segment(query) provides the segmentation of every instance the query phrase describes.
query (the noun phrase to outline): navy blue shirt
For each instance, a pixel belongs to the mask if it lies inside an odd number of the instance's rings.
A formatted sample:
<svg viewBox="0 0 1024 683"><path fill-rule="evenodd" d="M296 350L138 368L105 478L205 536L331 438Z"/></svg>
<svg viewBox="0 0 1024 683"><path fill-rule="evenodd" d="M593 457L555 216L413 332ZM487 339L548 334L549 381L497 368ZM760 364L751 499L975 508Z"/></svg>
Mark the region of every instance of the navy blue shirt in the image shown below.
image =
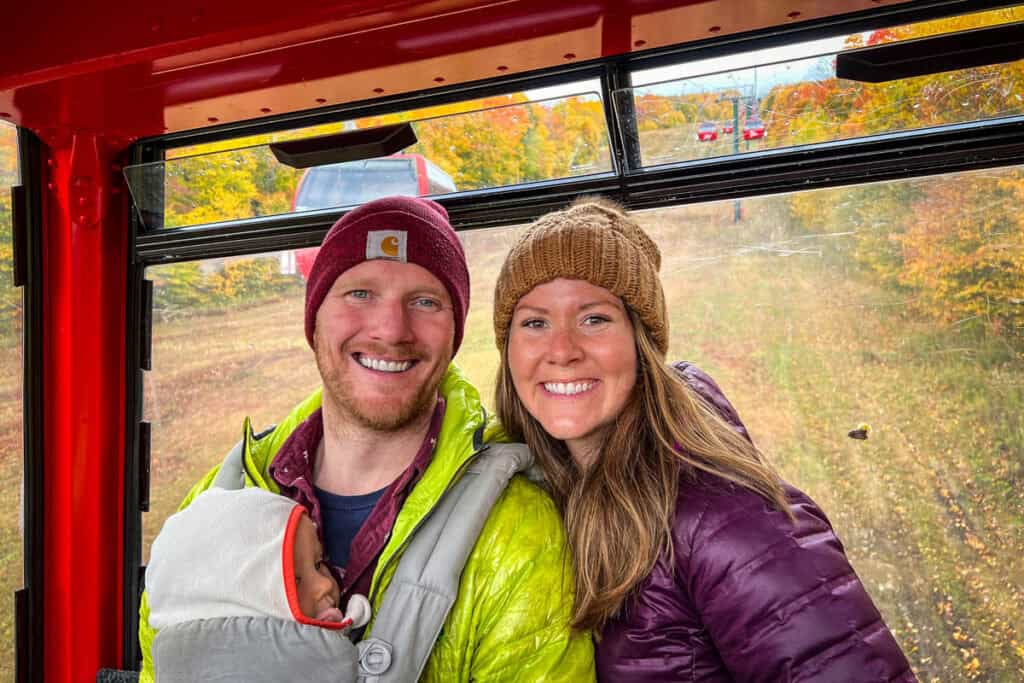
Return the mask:
<svg viewBox="0 0 1024 683"><path fill-rule="evenodd" d="M347 565L352 541L388 487L367 494L352 496L337 495L314 487L320 506L323 525L325 551L330 562L339 567L343 568Z"/></svg>

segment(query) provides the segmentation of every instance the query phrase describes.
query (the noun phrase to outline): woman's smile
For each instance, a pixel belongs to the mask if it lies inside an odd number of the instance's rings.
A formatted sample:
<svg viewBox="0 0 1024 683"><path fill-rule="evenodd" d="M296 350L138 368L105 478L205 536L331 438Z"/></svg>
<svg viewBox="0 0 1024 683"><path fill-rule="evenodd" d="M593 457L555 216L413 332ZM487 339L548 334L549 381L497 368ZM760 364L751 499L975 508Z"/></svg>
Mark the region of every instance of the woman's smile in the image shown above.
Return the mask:
<svg viewBox="0 0 1024 683"><path fill-rule="evenodd" d="M596 379L588 379L586 380L565 381L557 382L542 382L541 385L545 391L555 397L573 398L582 397L586 397L594 390L598 383Z"/></svg>

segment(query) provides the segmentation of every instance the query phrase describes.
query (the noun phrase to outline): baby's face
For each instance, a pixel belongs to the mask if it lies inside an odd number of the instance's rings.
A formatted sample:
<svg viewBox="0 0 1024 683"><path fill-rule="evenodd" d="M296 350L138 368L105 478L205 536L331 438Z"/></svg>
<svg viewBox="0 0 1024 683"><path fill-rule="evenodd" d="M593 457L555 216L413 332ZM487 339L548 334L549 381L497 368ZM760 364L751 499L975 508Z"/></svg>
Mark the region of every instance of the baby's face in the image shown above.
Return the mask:
<svg viewBox="0 0 1024 683"><path fill-rule="evenodd" d="M314 619L321 619L333 608L337 608L340 597L340 590L328 567L323 551L314 526L308 515L302 515L295 532L294 547L294 569L299 606L303 614Z"/></svg>

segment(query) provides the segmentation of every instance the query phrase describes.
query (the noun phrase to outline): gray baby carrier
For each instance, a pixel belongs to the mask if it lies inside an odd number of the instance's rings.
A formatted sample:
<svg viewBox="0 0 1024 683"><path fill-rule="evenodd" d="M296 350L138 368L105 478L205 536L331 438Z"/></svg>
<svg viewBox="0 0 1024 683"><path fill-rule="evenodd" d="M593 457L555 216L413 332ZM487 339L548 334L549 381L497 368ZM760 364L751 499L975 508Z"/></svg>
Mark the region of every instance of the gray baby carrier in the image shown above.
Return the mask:
<svg viewBox="0 0 1024 683"><path fill-rule="evenodd" d="M157 683L191 683L198 681L273 683L292 680L313 683L359 683L411 682L419 679L457 594L463 567L493 506L514 474L528 470L533 458L525 444L486 444L474 457L461 477L447 490L416 531L401 558L364 639L356 645L340 632L272 617L230 617L190 621L160 630L153 641L152 654ZM241 442L228 454L212 485L234 490L245 486Z"/></svg>

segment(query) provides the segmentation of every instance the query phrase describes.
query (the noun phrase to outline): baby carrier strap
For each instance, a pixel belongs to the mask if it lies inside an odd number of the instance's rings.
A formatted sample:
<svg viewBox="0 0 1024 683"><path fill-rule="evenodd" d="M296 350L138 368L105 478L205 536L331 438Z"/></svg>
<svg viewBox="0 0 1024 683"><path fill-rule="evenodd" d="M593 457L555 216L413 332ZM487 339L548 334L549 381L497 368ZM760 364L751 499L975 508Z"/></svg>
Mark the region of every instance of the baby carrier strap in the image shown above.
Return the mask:
<svg viewBox="0 0 1024 683"><path fill-rule="evenodd" d="M224 459L212 483L210 488L220 488L228 490L234 490L244 488L244 472L243 457L245 442L244 438L235 444Z"/></svg>
<svg viewBox="0 0 1024 683"><path fill-rule="evenodd" d="M358 644L360 683L408 682L418 680L458 594L462 570L493 507L515 473L528 474L534 460L526 445L519 443L493 443L484 446L461 476L446 492L416 530L403 554L371 625L369 636ZM226 456L211 485L219 488L236 489L244 487L243 440L237 443Z"/></svg>
<svg viewBox="0 0 1024 683"><path fill-rule="evenodd" d="M246 482L246 469L245 456L251 443L260 440L274 432L276 424L257 434L252 433L250 419L245 418L243 438L234 445L223 460L210 486L230 490L244 489Z"/></svg>
<svg viewBox="0 0 1024 683"><path fill-rule="evenodd" d="M493 506L515 473L527 470L532 463L532 454L523 443L494 443L485 446L459 480L450 487L414 534L399 563L372 623L368 637L358 644L361 683L407 682L419 679L450 610L458 594L462 571Z"/></svg>

